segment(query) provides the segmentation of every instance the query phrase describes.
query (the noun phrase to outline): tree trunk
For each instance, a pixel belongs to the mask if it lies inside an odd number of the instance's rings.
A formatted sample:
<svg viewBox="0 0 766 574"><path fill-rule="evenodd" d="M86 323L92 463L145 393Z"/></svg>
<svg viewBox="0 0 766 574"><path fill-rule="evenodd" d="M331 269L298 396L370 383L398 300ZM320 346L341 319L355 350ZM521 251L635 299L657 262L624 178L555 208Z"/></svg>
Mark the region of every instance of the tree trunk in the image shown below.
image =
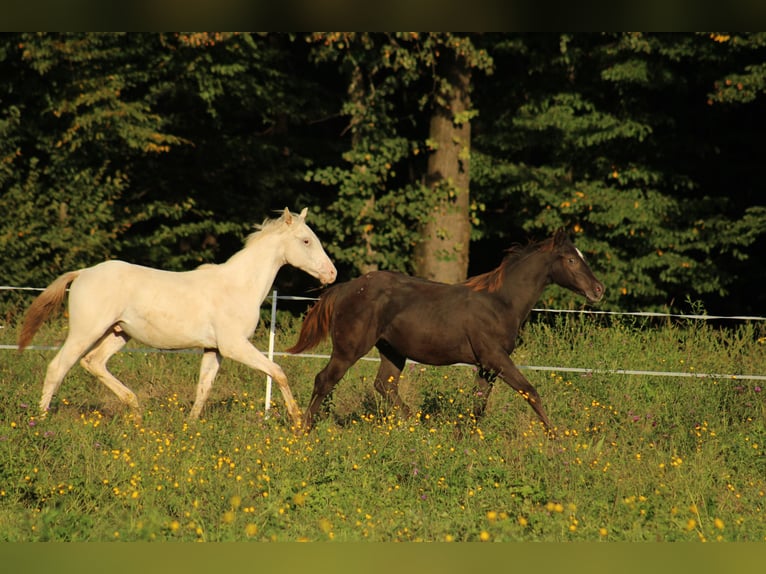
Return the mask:
<svg viewBox="0 0 766 574"><path fill-rule="evenodd" d="M470 235L469 202L469 189L470 123L463 113L470 109L470 70L463 59L449 54L443 62L445 76L449 87L440 94L441 105L437 103L431 118L429 138L434 148L428 160L426 183L435 195L435 205L421 226L421 240L415 248L414 256L415 274L424 278L449 283L461 282L467 276Z"/></svg>

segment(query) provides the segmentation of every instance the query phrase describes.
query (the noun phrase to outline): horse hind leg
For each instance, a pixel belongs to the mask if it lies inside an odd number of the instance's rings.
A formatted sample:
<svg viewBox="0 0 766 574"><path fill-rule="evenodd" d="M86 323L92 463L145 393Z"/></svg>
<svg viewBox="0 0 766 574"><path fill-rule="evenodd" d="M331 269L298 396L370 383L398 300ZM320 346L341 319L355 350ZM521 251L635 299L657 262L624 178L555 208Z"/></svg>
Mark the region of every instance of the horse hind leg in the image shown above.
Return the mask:
<svg viewBox="0 0 766 574"><path fill-rule="evenodd" d="M106 366L107 361L127 343L130 337L120 329L110 329L80 361L81 366L93 375L116 395L121 401L137 411L139 407L136 395L113 375Z"/></svg>
<svg viewBox="0 0 766 574"><path fill-rule="evenodd" d="M198 419L201 413L208 396L214 380L217 374L222 360L222 356L217 349L205 349L204 351L200 369L199 379L195 401L189 415L189 419L194 420Z"/></svg>
<svg viewBox="0 0 766 574"><path fill-rule="evenodd" d="M324 401L350 368L373 347L376 335L376 329L371 327L376 319L367 313L359 314L353 308L342 314L343 320L338 319L336 314L335 325L332 330L332 338L333 348L329 362L315 377L312 393L304 418L306 432L312 428L314 420ZM354 317L349 322L348 317Z"/></svg>
<svg viewBox="0 0 766 574"><path fill-rule="evenodd" d="M316 375L311 397L306 411L304 415L304 426L306 431L311 430L315 418L324 401L351 366L355 363L358 358L351 360L343 358L334 351L327 365Z"/></svg>
<svg viewBox="0 0 766 574"><path fill-rule="evenodd" d="M52 398L59 388L63 380L66 375L87 350L89 343L76 342L70 335L65 342L52 361L48 365L44 382L39 408L41 413L45 414L49 409Z"/></svg>
<svg viewBox="0 0 766 574"><path fill-rule="evenodd" d="M401 398L398 392L398 385L401 372L406 364L406 358L397 352L387 344L382 342L377 345L380 352L381 363L374 382L374 388L383 396L387 403L394 406L404 418L410 418L411 411Z"/></svg>
<svg viewBox="0 0 766 574"><path fill-rule="evenodd" d="M486 409L490 394L493 388L493 384L497 376L496 374L483 368L479 368L475 380L476 388L473 399L473 415L476 420L482 417Z"/></svg>

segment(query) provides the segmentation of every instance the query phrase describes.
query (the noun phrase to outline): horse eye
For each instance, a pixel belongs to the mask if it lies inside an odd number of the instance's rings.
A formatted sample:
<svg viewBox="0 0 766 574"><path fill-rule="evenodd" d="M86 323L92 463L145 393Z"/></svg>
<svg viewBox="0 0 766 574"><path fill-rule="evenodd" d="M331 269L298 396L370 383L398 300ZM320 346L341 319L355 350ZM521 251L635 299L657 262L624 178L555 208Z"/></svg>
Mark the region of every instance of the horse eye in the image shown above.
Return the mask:
<svg viewBox="0 0 766 574"><path fill-rule="evenodd" d="M308 238L304 238L303 240L303 244L307 246L310 244L310 240Z"/></svg>

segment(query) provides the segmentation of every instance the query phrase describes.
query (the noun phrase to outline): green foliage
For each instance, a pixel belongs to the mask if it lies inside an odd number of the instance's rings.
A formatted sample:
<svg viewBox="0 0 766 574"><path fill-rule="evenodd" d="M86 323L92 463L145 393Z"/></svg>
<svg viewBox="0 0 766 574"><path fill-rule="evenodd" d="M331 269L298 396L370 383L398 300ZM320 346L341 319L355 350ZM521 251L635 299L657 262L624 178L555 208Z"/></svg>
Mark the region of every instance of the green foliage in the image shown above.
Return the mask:
<svg viewBox="0 0 766 574"><path fill-rule="evenodd" d="M762 61L764 50L766 46L766 33L738 34L712 33L709 38L714 42L720 45L724 56L736 62L737 68L732 70L728 70L724 77L714 82L713 91L710 95L709 104L724 104L751 103L766 91L766 64Z"/></svg>
<svg viewBox="0 0 766 574"><path fill-rule="evenodd" d="M417 235L414 229L421 212L428 205L427 190L421 185L404 185L398 188L394 182L396 175L395 166L411 155L410 144L404 137L362 142L342 156L354 167L330 167L306 173L307 179L337 188L337 198L317 217L318 225L325 233L336 240L326 247L335 261L354 265L358 271L370 265L386 269L408 271L408 254Z"/></svg>
<svg viewBox="0 0 766 574"><path fill-rule="evenodd" d="M751 247L764 231L763 208L743 201L722 183L729 166L719 149L736 137L707 103L707 92L717 76L727 69L726 51L717 36L695 35L610 34L561 36L558 43L550 36L522 36L518 41L493 43L498 68L528 69L534 81L510 85L499 100L496 87L481 94L478 105L482 109L474 163L474 195L492 211L508 212L512 220L486 221L485 236L507 236L509 225L539 238L558 227L566 227L607 286L606 305L621 308L658 308L685 297L725 296L738 277L720 272L724 260L747 258ZM554 292L546 303L569 306L575 303L572 294ZM710 131L701 142L695 135L700 124ZM485 129L481 118L491 117L496 129ZM728 121L733 111L722 112ZM750 37L751 50L758 39Z"/></svg>
<svg viewBox="0 0 766 574"><path fill-rule="evenodd" d="M470 36L438 33L358 34L326 33L309 36L314 61L324 66L334 62L346 77L347 97L340 111L349 120L346 130L351 139L341 154L342 162L308 171L306 179L337 189L337 195L321 216L320 227L336 239L330 250L336 261L351 267L354 274L373 268L380 268L412 271L412 250L419 237L419 230L439 198L424 182L429 143L424 128L433 107L444 103L445 96L451 88L439 65L447 54L464 58L471 69L490 71L493 63L486 50L474 47ZM476 110L468 110L454 122L470 121L476 114Z"/></svg>
<svg viewBox="0 0 766 574"><path fill-rule="evenodd" d="M8 284L42 286L63 271L116 257L169 269L184 269L225 256L240 248L242 237L276 209L291 206L306 163L298 141L287 141L288 118L304 121L307 113L321 113L321 106L307 106L292 75L279 67L289 52L289 37L229 34L23 34L3 36L0 132L0 187L0 210L15 215L0 222L0 263Z"/></svg>
<svg viewBox="0 0 766 574"><path fill-rule="evenodd" d="M761 312L766 266L758 254L766 231L758 142L766 117L760 105L766 85L764 33L455 34L451 33L324 33L306 34L171 33L151 34L22 33L0 35L0 213L0 266L5 284L41 286L63 271L116 257L167 269L185 269L230 256L250 229L277 209L312 207L312 221L346 279L374 267L412 272L413 249L444 188L427 182L430 117L450 96L449 62L461 57L472 72L471 108L453 117L455 124L471 121L470 214L475 259L485 272L511 243L543 238L560 225L567 228L607 286L605 306L620 309L668 307L693 297L718 311ZM570 306L581 304L572 294L551 289L544 304Z"/></svg>

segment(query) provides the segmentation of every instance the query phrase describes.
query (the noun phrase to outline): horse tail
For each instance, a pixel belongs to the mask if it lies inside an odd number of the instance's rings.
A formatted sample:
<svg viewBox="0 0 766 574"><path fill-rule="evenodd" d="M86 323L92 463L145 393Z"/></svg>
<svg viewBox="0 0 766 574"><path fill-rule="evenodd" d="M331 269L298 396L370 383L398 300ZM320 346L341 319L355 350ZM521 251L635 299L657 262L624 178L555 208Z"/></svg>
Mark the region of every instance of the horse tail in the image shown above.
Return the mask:
<svg viewBox="0 0 766 574"><path fill-rule="evenodd" d="M64 274L59 277L44 290L33 302L30 306L25 316L18 342L18 351L20 352L29 345L34 335L54 310L58 308L64 299L67 287L80 273L80 270L75 270Z"/></svg>
<svg viewBox="0 0 766 574"><path fill-rule="evenodd" d="M296 354L315 347L325 338L329 330L336 301L340 292L338 288L342 285L338 285L327 290L321 295L319 301L310 308L303 322L298 341L291 347L287 349L288 353Z"/></svg>

